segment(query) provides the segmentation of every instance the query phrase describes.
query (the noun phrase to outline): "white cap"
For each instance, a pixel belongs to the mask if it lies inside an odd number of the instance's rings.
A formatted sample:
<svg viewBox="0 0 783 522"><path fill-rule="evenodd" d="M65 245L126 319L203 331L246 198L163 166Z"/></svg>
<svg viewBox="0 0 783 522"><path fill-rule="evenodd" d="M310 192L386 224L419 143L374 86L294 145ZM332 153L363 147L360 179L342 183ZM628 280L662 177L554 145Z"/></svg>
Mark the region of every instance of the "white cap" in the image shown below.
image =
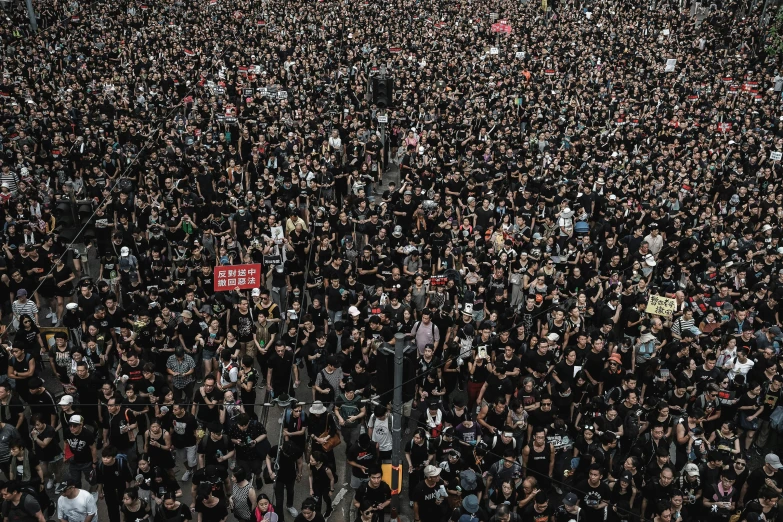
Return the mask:
<svg viewBox="0 0 783 522"><path fill-rule="evenodd" d="M121 250L121 255L122 257L126 257L129 256L129 248L127 247L122 247Z"/></svg>
<svg viewBox="0 0 783 522"><path fill-rule="evenodd" d="M58 404L62 406L63 405L69 405L73 403L73 397L70 395L64 395L60 400Z"/></svg>
<svg viewBox="0 0 783 522"><path fill-rule="evenodd" d="M646 264L650 267L655 267L657 263L652 255L648 254L644 259Z"/></svg>
<svg viewBox="0 0 783 522"><path fill-rule="evenodd" d="M260 296L260 288L256 288L252 289L251 295L254 297Z"/></svg>
<svg viewBox="0 0 783 522"><path fill-rule="evenodd" d="M762 231L765 232L772 230L773 228L770 224L766 224L762 227Z"/></svg>
<svg viewBox="0 0 783 522"><path fill-rule="evenodd" d="M69 303L66 305L66 309L69 310L74 310L78 309L78 304L76 303Z"/></svg>
<svg viewBox="0 0 783 522"><path fill-rule="evenodd" d="M360 312L357 307L353 306L350 306L348 310L349 315L356 317L355 316L360 316Z"/></svg>

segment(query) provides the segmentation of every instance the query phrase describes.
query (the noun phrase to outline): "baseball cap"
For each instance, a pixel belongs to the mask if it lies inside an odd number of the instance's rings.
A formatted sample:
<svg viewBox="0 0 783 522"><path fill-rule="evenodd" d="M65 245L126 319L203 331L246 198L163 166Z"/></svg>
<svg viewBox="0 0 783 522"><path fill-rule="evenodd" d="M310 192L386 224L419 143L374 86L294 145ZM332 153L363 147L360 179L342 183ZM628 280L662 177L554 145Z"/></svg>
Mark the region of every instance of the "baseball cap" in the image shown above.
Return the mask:
<svg viewBox="0 0 783 522"><path fill-rule="evenodd" d="M776 454L770 453L765 457L765 462L771 466L775 469L783 469L783 465L781 462L779 457Z"/></svg>
<svg viewBox="0 0 783 522"><path fill-rule="evenodd" d="M683 469L683 472L688 474L690 476L696 476L700 475L698 466L692 463L688 463Z"/></svg>
<svg viewBox="0 0 783 522"><path fill-rule="evenodd" d="M361 313L358 309L358 308L354 306L350 306L348 310L349 315L353 316L357 316Z"/></svg>
<svg viewBox="0 0 783 522"><path fill-rule="evenodd" d="M80 415L74 415L69 418L69 424L82 425L84 422L84 418Z"/></svg>
<svg viewBox="0 0 783 522"><path fill-rule="evenodd" d="M126 257L130 255L129 254L130 252L128 247L122 247L121 250L121 255L122 257Z"/></svg>
<svg viewBox="0 0 783 522"><path fill-rule="evenodd" d="M73 404L74 398L70 395L65 395L59 400L58 404L62 406L63 405L68 405Z"/></svg>
<svg viewBox="0 0 783 522"><path fill-rule="evenodd" d="M564 506L565 505L571 507L576 505L578 501L578 497L573 493L568 493L563 499Z"/></svg>
<svg viewBox="0 0 783 522"><path fill-rule="evenodd" d="M251 295L254 297L260 296L260 288L256 288L252 289Z"/></svg>
<svg viewBox="0 0 783 522"><path fill-rule="evenodd" d="M16 294L17 296L18 297L23 296L27 296L28 294L28 293L25 289L21 288L23 289L19 289Z"/></svg>

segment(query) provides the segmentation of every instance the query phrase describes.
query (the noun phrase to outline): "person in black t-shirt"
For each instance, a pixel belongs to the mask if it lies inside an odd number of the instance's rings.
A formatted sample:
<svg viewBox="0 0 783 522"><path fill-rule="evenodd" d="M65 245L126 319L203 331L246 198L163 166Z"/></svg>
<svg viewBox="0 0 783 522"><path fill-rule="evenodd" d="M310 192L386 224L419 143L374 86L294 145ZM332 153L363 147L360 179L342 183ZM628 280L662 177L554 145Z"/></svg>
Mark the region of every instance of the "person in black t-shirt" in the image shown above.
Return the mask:
<svg viewBox="0 0 783 522"><path fill-rule="evenodd" d="M203 437L198 446L199 466L212 465L228 470L228 461L235 456L235 450L234 445L228 437L223 435L223 428L218 422L211 422L207 428L208 434Z"/></svg>
<svg viewBox="0 0 783 522"><path fill-rule="evenodd" d="M608 485L602 481L601 467L597 463L590 466L588 478L577 485L575 489L578 494L582 509L580 513L584 515L584 522L600 522L606 520L606 511L611 493Z"/></svg>
<svg viewBox="0 0 783 522"><path fill-rule="evenodd" d="M172 415L171 442L177 453L177 460L185 462L187 470L182 478L183 482L187 482L192 476L193 472L197 466L197 441L196 432L198 427L198 423L193 415L187 411L184 405L176 404L172 406Z"/></svg>
<svg viewBox="0 0 783 522"><path fill-rule="evenodd" d="M294 375L293 383L296 387L299 383L299 371L298 367L294 365L294 356L292 351L288 349L282 341L277 341L275 348L275 353L271 355L268 361L267 382L267 390L273 393L273 397L277 398L284 394L289 396L293 395L293 390L291 376L292 370Z"/></svg>
<svg viewBox="0 0 783 522"><path fill-rule="evenodd" d="M86 475L94 468L97 463L97 452L95 444L95 437L93 433L84 427L85 418L80 415L72 415L68 420L68 425L64 430L64 442L68 447L73 456L71 459L69 467L69 480L80 482L82 473Z"/></svg>
<svg viewBox="0 0 783 522"><path fill-rule="evenodd" d="M194 395L191 413L200 421L206 423L219 422L219 414L220 412L217 401L221 396L220 392L216 389L216 381L214 376L210 375L205 378L202 386L197 389Z"/></svg>
<svg viewBox="0 0 783 522"><path fill-rule="evenodd" d="M356 490L353 503L355 507L359 508L364 501L370 502L373 513L372 522L382 522L384 517L384 510L390 503L392 494L390 486L382 480L382 471L378 465L372 465L368 470L369 480L361 484Z"/></svg>
<svg viewBox="0 0 783 522"><path fill-rule="evenodd" d="M294 485L296 481L301 479L303 464L303 450L293 443L287 440L280 449L277 445L272 447L266 459L270 477L275 481L274 491L275 495L275 511L282 517L284 505L291 514L295 513L294 504ZM273 461L278 465L277 472L273 471Z"/></svg>
<svg viewBox="0 0 783 522"><path fill-rule="evenodd" d="M196 497L196 492L200 484L207 484L211 487L213 495L227 500L230 487L229 478L227 468L223 468L219 466L208 465L193 473L191 490L194 500Z"/></svg>
<svg viewBox="0 0 783 522"><path fill-rule="evenodd" d="M536 495L533 503L527 505L522 512L521 516L522 522L545 522L550 521L554 511L549 502L547 494L543 491L539 491Z"/></svg>

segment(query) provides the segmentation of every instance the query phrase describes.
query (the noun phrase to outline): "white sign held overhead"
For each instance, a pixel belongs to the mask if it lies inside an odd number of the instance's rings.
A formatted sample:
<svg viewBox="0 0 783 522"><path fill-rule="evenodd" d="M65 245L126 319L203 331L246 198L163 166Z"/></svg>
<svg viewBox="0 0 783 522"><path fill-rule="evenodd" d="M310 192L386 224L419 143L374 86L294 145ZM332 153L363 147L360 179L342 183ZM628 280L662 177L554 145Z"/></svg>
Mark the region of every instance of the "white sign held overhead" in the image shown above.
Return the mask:
<svg viewBox="0 0 783 522"><path fill-rule="evenodd" d="M490 50L490 55L498 55L499 53L499 49L496 47L491 47Z"/></svg>
<svg viewBox="0 0 783 522"><path fill-rule="evenodd" d="M780 161L783 157L783 152L777 151L770 153L770 159L774 161Z"/></svg>
<svg viewBox="0 0 783 522"><path fill-rule="evenodd" d="M667 59L665 67L665 72L674 72L676 65L677 60L675 59Z"/></svg>

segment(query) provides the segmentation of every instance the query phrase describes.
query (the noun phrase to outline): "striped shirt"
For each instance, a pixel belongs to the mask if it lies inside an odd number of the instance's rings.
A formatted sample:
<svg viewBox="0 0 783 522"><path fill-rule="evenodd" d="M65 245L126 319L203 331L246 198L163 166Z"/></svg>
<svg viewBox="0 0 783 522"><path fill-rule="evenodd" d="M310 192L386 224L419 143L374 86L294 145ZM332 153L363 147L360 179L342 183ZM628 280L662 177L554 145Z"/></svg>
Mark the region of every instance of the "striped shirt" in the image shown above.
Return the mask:
<svg viewBox="0 0 783 522"><path fill-rule="evenodd" d="M5 173L0 170L0 184L5 183L9 184L9 189L12 195L16 196L18 189L18 178L16 174L12 171Z"/></svg>
<svg viewBox="0 0 783 522"><path fill-rule="evenodd" d="M685 320L681 317L673 322L671 330L673 335L677 337L681 337L683 332L691 331L696 321L692 318L689 320Z"/></svg>
<svg viewBox="0 0 783 522"><path fill-rule="evenodd" d="M21 315L26 314L32 317L33 321L37 324L38 323L37 318L38 309L33 300L27 299L25 303L21 303L18 299L12 303L12 310L13 314L16 319L20 319Z"/></svg>

